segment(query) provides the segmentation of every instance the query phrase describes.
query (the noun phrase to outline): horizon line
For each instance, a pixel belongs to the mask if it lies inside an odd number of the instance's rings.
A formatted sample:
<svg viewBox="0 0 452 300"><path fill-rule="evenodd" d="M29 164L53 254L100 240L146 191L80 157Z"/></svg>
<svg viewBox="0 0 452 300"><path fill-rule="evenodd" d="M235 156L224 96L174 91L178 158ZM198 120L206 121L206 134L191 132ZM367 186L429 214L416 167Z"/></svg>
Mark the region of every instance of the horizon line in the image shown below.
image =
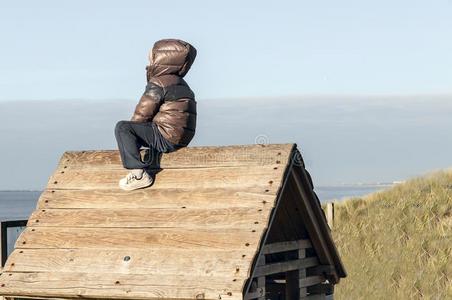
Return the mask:
<svg viewBox="0 0 452 300"><path fill-rule="evenodd" d="M225 100L241 100L246 99L250 100L261 99L279 99L284 98L284 99L309 98L318 98L328 99L337 98L360 98L364 97L369 98L391 98L400 100L410 98L422 98L426 97L445 98L452 97L452 92L448 93L316 93L292 94L273 96L268 95L262 96L256 95L258 96L228 97L208 97L196 98L202 100L218 101ZM138 99L130 98L66 98L35 99L0 99L0 103L25 102L34 102L77 101L95 101L99 102L114 101L138 101Z"/></svg>

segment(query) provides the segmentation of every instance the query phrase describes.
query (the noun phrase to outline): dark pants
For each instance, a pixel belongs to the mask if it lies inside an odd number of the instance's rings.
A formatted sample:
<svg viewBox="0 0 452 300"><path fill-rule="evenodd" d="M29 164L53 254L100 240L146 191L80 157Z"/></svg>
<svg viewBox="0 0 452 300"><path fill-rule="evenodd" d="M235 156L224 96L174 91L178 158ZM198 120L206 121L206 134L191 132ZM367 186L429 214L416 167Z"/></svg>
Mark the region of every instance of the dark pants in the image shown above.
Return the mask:
<svg viewBox="0 0 452 300"><path fill-rule="evenodd" d="M115 135L118 145L121 158L124 168L129 169L144 169L149 172L159 168L160 153L176 151L176 147L162 136L156 125L152 122L141 123L130 121L120 121L116 124L115 131ZM149 147L149 155L146 155L144 160L141 159L140 150L141 147Z"/></svg>

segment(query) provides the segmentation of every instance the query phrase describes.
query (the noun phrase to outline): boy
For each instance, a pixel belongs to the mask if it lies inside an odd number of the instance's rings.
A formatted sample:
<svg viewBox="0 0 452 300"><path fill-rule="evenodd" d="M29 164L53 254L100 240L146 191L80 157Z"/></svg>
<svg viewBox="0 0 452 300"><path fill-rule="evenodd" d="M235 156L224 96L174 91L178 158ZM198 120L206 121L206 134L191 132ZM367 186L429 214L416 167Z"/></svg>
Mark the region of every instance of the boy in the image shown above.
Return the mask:
<svg viewBox="0 0 452 300"><path fill-rule="evenodd" d="M159 154L171 152L187 146L195 134L196 120L196 103L193 92L183 78L189 70L196 56L196 49L188 43L178 39L164 39L156 42L149 56L150 65L146 67L147 73L147 85L144 93L136 107L131 121L119 121L115 128L115 134L124 168L129 169L130 173L124 178L119 181L119 187L124 190L133 190L147 187L153 185L155 174L155 170L159 168L158 163ZM146 161L141 161L140 150L141 146L149 147L150 158Z"/></svg>

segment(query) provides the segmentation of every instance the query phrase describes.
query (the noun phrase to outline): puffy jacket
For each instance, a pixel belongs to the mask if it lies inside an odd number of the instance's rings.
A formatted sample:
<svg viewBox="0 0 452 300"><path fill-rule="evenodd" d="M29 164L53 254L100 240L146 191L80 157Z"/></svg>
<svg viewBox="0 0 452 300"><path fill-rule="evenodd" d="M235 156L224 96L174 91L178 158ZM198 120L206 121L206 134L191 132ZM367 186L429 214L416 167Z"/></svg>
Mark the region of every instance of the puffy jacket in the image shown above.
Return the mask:
<svg viewBox="0 0 452 300"><path fill-rule="evenodd" d="M195 95L183 78L190 68L193 63L196 56L196 49L188 43L181 40L171 39L156 41L149 56L150 64L147 68L147 85L145 91L135 109L132 121L141 122L154 122L157 126L163 137L175 145L180 147L187 146L195 134L196 122L196 106Z"/></svg>

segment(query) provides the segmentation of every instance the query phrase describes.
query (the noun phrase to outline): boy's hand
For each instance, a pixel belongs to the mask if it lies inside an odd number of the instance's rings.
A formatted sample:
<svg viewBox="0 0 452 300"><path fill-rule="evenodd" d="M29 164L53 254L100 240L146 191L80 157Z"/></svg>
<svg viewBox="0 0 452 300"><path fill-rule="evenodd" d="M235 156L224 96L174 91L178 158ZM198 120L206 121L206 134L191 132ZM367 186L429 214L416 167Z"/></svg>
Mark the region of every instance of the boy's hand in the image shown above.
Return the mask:
<svg viewBox="0 0 452 300"><path fill-rule="evenodd" d="M136 122L142 123L146 121L146 119L136 114L134 114L131 119L131 121Z"/></svg>

